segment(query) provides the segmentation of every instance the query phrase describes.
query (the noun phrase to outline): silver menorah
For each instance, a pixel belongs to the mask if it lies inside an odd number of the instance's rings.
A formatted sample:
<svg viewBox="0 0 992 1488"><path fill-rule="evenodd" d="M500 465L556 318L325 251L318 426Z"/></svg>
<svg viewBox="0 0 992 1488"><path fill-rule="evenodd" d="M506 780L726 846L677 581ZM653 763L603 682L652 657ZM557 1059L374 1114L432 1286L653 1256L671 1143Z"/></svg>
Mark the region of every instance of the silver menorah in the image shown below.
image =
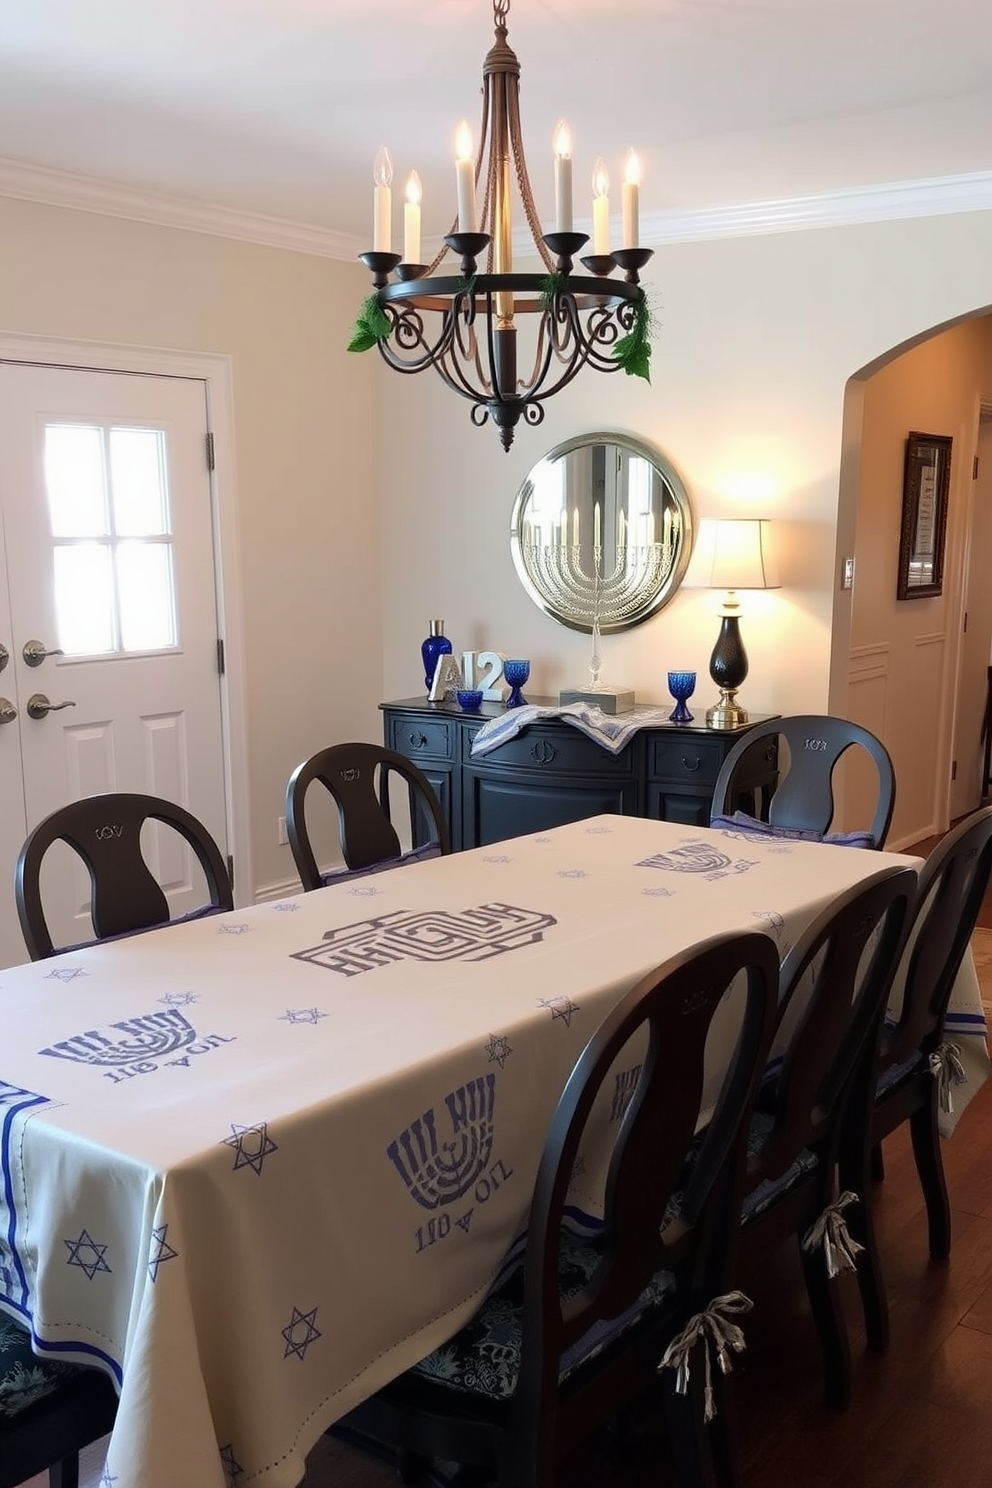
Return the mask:
<svg viewBox="0 0 992 1488"><path fill-rule="evenodd" d="M600 640L602 627L620 625L643 606L646 593L656 593L669 577L676 555L676 535L673 529L665 542L621 543L615 547L615 564L609 575L603 573L603 548L600 542L591 546L592 563L590 572L583 567L580 543L562 543L546 545L533 540L522 544L525 565L537 591L551 599L558 609L568 614L577 625L589 625L592 637L592 650L589 667L593 689L598 686L601 667Z"/></svg>

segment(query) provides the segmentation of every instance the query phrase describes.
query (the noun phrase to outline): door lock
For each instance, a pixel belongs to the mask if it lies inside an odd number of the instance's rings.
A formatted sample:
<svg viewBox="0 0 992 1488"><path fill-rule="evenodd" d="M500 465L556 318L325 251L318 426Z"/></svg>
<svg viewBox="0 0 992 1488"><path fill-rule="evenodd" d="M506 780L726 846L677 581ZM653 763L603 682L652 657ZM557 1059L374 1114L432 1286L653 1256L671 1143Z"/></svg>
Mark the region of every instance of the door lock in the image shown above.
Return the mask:
<svg viewBox="0 0 992 1488"><path fill-rule="evenodd" d="M17 716L17 710L9 699L0 697L0 725L6 724L15 720Z"/></svg>
<svg viewBox="0 0 992 1488"><path fill-rule="evenodd" d="M74 700L69 700L56 704L51 703L48 697L42 693L34 693L29 699L27 705L27 712L30 718L40 720L46 717L49 712L61 710L76 705Z"/></svg>
<svg viewBox="0 0 992 1488"><path fill-rule="evenodd" d="M22 650L22 655L26 664L31 667L39 667L47 657L64 655L64 651L58 648L50 650L46 649L43 642L33 639L26 642Z"/></svg>

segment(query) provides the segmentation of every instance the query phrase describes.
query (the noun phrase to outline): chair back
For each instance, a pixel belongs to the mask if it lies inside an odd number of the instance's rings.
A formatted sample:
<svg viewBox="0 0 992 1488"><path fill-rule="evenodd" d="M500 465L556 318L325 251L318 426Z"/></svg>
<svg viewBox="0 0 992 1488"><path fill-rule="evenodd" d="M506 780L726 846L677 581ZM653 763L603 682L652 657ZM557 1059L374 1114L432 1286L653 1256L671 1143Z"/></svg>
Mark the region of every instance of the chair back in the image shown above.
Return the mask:
<svg viewBox="0 0 992 1488"><path fill-rule="evenodd" d="M205 875L210 902L196 915L233 909L233 896L228 870L213 838L193 815L177 804L146 794L109 792L81 799L52 812L27 836L15 868L15 897L21 928L32 961L57 954L45 915L41 889L41 863L52 844L61 840L77 853L88 871L91 891L90 910L96 940L139 932L171 921L167 898L145 861L141 847L141 829L147 820L157 821L176 831L190 845Z"/></svg>
<svg viewBox="0 0 992 1488"><path fill-rule="evenodd" d="M787 1036L778 1076L764 1088L758 1106L772 1117L772 1129L756 1154L749 1159L749 1184L780 1178L803 1150L839 1141L841 1104L857 1071L873 1068L882 1019L911 906L917 891L917 875L912 868L887 867L844 893L821 914L787 956L782 967L777 1036ZM829 1151L822 1161L833 1161Z"/></svg>
<svg viewBox="0 0 992 1488"><path fill-rule="evenodd" d="M747 1119L768 1053L776 1003L779 953L769 936L752 932L715 937L648 974L607 1017L579 1058L553 1116L534 1189L526 1242L521 1367L506 1437L522 1466L507 1482L551 1482L550 1464L568 1436L580 1438L608 1395L609 1347L594 1358L586 1384L558 1399L563 1355L599 1326L632 1308L655 1273L677 1265L699 1276L709 1269L704 1247L727 1244L728 1226L713 1222L716 1194L741 1171ZM564 1305L559 1292L559 1239L570 1186L590 1113L603 1086L624 1077L614 1062L636 1034L639 1071L613 1145L605 1186L602 1243L599 1262L584 1289ZM726 991L740 978L740 1033L711 1118L694 1144L703 1111L707 1039ZM652 1371L660 1356L656 1342L649 1355Z"/></svg>
<svg viewBox="0 0 992 1488"><path fill-rule="evenodd" d="M902 1008L895 1026L886 1032L882 1053L882 1069L903 1063L919 1050L929 1055L940 1042L949 999L992 877L992 807L983 808L968 816L943 838L922 869L907 950L903 958L906 971Z"/></svg>
<svg viewBox="0 0 992 1488"><path fill-rule="evenodd" d="M749 730L728 753L714 787L712 817L733 813L739 803L742 760L753 750L774 748L772 741L778 738L781 769L781 744L784 740L789 756L788 771L781 775L768 809L768 820L773 826L825 835L832 821L835 807L833 779L839 759L854 746L865 750L874 763L878 778L878 790L870 831L875 849L882 847L890 824L895 800L895 776L891 759L883 744L868 729L847 720L826 715L799 715L766 721Z"/></svg>
<svg viewBox="0 0 992 1488"><path fill-rule="evenodd" d="M307 825L305 800L309 786L317 780L330 794L337 806L341 852L348 870L364 870L401 857L401 843L390 814L390 777L396 775L406 783L414 846L423 853L425 844L433 844L437 853L450 853L450 836L435 791L418 767L398 752L368 742L350 742L327 747L300 764L289 779L286 798L287 832L297 869L305 891L320 888L325 881L319 869Z"/></svg>

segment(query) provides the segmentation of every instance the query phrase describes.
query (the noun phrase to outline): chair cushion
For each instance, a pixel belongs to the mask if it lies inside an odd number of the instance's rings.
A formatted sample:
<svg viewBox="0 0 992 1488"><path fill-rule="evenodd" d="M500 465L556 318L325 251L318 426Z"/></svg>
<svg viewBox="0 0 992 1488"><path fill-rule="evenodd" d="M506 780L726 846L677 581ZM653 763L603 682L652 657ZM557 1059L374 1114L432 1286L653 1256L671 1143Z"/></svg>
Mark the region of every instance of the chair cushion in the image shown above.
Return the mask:
<svg viewBox="0 0 992 1488"><path fill-rule="evenodd" d="M711 818L710 828L733 831L758 838L777 838L787 840L814 841L828 844L869 848L875 848L874 838L870 832L862 831L843 833L820 833L809 829L779 827L752 817L745 813L738 811L731 815L716 815Z"/></svg>
<svg viewBox="0 0 992 1488"><path fill-rule="evenodd" d="M0 1418L11 1418L56 1391L67 1378L77 1375L82 1371L78 1367L58 1361L41 1358L32 1352L30 1336L27 1330L5 1315L0 1315Z"/></svg>
<svg viewBox="0 0 992 1488"><path fill-rule="evenodd" d="M321 875L321 885L326 886L387 871L399 866L404 866L414 862L425 861L441 856L441 849L438 843L428 843L419 848L411 850L396 857L390 858L365 868L357 869L340 868Z"/></svg>
<svg viewBox="0 0 992 1488"><path fill-rule="evenodd" d="M513 1394L519 1373L522 1338L522 1309L524 1269L521 1264L500 1282L466 1326L458 1334L415 1365L411 1373L451 1389L503 1401ZM662 1272L655 1275L636 1301L616 1318L599 1322L562 1356L560 1378L564 1379L633 1325L648 1311L658 1306L673 1292L676 1284L673 1273ZM559 1257L559 1287L563 1301L570 1301L585 1288L602 1258L597 1244L562 1230Z"/></svg>
<svg viewBox="0 0 992 1488"><path fill-rule="evenodd" d="M818 1166L818 1157L812 1150L803 1148L790 1166L776 1179L764 1179L745 1197L742 1207L742 1222L746 1223L761 1214L781 1195L793 1187L806 1175ZM774 1118L769 1114L757 1110L752 1117L748 1137L748 1157L758 1156L769 1139L774 1128Z"/></svg>

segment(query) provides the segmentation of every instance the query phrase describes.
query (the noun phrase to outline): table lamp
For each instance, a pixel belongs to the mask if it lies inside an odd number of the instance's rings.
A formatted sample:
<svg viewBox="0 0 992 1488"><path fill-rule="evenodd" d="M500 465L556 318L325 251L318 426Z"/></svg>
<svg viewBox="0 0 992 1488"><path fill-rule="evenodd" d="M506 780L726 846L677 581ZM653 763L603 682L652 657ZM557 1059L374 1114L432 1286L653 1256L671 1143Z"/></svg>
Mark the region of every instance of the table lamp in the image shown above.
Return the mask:
<svg viewBox="0 0 992 1488"><path fill-rule="evenodd" d="M736 700L737 689L743 684L748 672L748 660L740 632L738 590L778 588L779 581L769 536L770 522L760 519L703 519L689 575L684 582L696 587L718 588L726 591L721 610L721 628L709 662L710 675L720 691L718 702L706 712L706 726L716 729L729 729L748 723L748 713Z"/></svg>

